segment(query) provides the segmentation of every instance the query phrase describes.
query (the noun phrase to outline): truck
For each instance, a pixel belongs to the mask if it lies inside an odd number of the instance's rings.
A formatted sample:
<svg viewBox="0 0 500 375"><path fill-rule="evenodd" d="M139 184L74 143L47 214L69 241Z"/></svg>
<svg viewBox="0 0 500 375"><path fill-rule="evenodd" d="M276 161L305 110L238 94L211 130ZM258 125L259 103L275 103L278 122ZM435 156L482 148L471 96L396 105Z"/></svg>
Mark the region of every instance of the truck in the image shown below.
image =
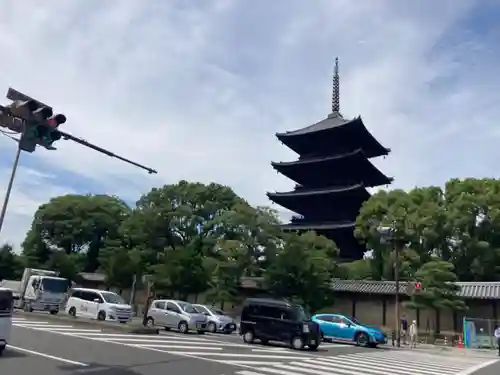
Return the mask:
<svg viewBox="0 0 500 375"><path fill-rule="evenodd" d="M17 297L14 302L14 307L31 312L37 310L48 311L53 315L58 313L62 304L66 298L68 289L72 283L67 279L59 277L59 273L57 271L28 268L25 269L17 290L14 290L14 295Z"/></svg>

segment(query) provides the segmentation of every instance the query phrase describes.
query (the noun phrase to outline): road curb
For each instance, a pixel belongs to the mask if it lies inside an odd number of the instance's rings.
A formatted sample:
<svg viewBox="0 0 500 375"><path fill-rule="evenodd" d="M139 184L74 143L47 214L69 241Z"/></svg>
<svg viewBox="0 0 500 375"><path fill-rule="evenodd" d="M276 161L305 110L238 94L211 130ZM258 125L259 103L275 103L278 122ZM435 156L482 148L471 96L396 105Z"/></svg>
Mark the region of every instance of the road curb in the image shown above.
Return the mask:
<svg viewBox="0 0 500 375"><path fill-rule="evenodd" d="M67 322L76 325L98 327L105 330L123 332L137 334L159 334L159 329L155 328L149 328L133 322L124 324L109 322L105 322L94 320L90 320L63 315L46 315L34 312L15 311L13 317L19 316L36 320L44 320L58 322Z"/></svg>

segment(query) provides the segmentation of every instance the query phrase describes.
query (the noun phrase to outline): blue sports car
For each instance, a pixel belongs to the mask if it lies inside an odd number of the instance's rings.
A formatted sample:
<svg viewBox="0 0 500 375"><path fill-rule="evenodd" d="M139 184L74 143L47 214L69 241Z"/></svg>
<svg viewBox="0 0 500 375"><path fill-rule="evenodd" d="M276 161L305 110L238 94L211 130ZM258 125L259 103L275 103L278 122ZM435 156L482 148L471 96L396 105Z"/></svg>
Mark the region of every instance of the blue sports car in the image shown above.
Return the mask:
<svg viewBox="0 0 500 375"><path fill-rule="evenodd" d="M380 329L362 324L354 318L345 315L337 314L317 314L312 317L312 320L319 324L322 338L326 340L354 343L360 346L375 347L379 344L384 344L388 342L385 334Z"/></svg>

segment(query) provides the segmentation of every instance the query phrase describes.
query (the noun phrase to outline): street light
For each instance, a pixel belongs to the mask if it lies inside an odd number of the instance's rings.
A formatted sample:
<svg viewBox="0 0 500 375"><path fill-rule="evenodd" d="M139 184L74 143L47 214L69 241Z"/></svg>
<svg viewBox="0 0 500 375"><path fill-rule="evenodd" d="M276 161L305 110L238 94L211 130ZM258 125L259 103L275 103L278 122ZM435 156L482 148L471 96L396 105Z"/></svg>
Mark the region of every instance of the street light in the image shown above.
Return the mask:
<svg viewBox="0 0 500 375"><path fill-rule="evenodd" d="M397 347L400 347L401 339L400 315L399 302L400 298L399 297L400 290L399 277L399 251L400 245L395 235L395 221L392 226L379 226L377 230L380 236L380 240L382 244L386 243L388 244L392 243L394 248L395 256L394 270L395 276L395 317L396 339L396 343Z"/></svg>

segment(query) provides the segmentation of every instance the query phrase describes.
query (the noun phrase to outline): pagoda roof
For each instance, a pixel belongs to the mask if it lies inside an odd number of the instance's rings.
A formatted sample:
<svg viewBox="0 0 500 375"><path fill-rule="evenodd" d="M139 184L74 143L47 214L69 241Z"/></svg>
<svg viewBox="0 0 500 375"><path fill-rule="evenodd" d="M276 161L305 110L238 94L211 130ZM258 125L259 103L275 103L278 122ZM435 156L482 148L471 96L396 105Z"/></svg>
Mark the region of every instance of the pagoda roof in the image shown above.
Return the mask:
<svg viewBox="0 0 500 375"><path fill-rule="evenodd" d="M339 221L337 222L319 222L317 223L309 222L301 224L297 223L284 224L282 227L285 230L294 230L301 231L312 230L316 231L333 230L354 229L355 225L355 221Z"/></svg>
<svg viewBox="0 0 500 375"><path fill-rule="evenodd" d="M311 189L299 187L292 191L284 192L267 193L268 197L307 197L323 195L333 195L337 196L354 193L355 194L360 194L369 198L370 196L363 184L357 184L349 186L344 186L330 187L315 189Z"/></svg>
<svg viewBox="0 0 500 375"><path fill-rule="evenodd" d="M302 185L313 185L318 186L339 185L339 183L356 183L361 182L367 187L371 187L390 184L393 179L385 175L368 160L362 149L357 150L343 154L325 157L321 157L303 158L296 161L288 162L272 162L271 165L279 172L296 182Z"/></svg>
<svg viewBox="0 0 500 375"><path fill-rule="evenodd" d="M324 236L335 242L339 250L339 257L352 260L362 259L366 248L363 244L359 243L354 235L355 222L353 221L316 222L305 222L301 223L296 221L282 226L283 230L288 231L295 231L299 232L310 231L314 231L319 234Z"/></svg>
<svg viewBox="0 0 500 375"><path fill-rule="evenodd" d="M288 131L284 133L275 133L278 139L294 151L301 155L322 153L321 149L328 153L331 149L337 148L341 151L350 151L358 148L362 148L368 158L386 155L390 152L390 149L383 147L366 128L360 116L353 119L347 120L338 112L333 112L325 119L319 122L301 129L293 131Z"/></svg>
<svg viewBox="0 0 500 375"><path fill-rule="evenodd" d="M312 215L318 218L349 219L356 217L363 202L369 199L370 195L362 183L356 185L341 187L333 187L318 189L309 189L300 187L290 192L267 193L270 200L292 211L299 213L308 217Z"/></svg>

